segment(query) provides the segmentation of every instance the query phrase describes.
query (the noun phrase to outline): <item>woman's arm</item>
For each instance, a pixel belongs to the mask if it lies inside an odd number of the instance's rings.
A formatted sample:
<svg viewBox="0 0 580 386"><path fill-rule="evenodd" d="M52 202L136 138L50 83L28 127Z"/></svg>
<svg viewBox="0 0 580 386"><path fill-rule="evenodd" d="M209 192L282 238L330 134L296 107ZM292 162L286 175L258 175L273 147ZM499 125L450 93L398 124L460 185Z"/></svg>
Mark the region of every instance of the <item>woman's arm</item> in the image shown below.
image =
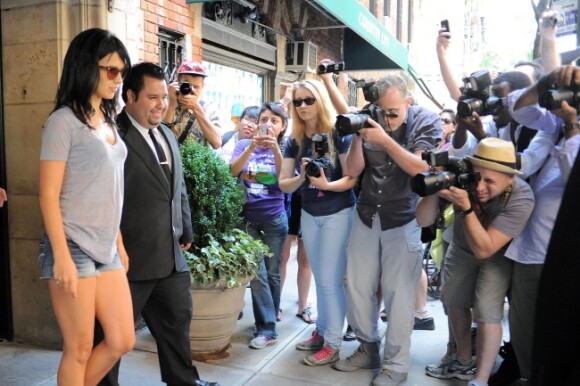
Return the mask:
<svg viewBox="0 0 580 386"><path fill-rule="evenodd" d="M240 155L240 156L230 162L230 168L232 176L238 177L242 171L244 166L247 162L250 156L253 152L257 145L253 138L250 143L244 150Z"/></svg>
<svg viewBox="0 0 580 386"><path fill-rule="evenodd" d="M60 196L66 165L66 161L40 161L39 198L39 202L46 232L47 232L54 255L55 260L53 269L54 277L59 285L65 292L69 293L76 298L77 296L78 272L70 254L67 244L62 215L60 208Z"/></svg>
<svg viewBox="0 0 580 386"><path fill-rule="evenodd" d="M279 186L281 190L285 193L291 193L297 190L305 181L304 161L301 166L301 172L299 176L295 176L295 158L285 158L282 160L282 164L281 171L279 177Z"/></svg>

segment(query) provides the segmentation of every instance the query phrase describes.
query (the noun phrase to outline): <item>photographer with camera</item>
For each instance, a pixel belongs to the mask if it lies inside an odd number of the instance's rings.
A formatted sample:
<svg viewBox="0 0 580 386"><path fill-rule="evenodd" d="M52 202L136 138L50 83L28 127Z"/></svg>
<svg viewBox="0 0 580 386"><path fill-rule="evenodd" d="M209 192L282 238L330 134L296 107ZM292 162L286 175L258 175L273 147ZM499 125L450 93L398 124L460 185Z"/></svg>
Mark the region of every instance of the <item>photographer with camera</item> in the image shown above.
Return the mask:
<svg viewBox="0 0 580 386"><path fill-rule="evenodd" d="M578 120L580 101L577 97L578 84L576 79L580 80L580 68L575 66L567 66L558 68L524 91L510 94L509 100L513 116L527 125L560 136L557 144L552 146L550 156L531 185L536 199L536 205L528 223L521 235L515 239L506 252L506 256L514 261L509 317L510 325L510 334L522 379L529 379L532 372L532 349L534 341L534 322L538 290L551 234L570 172L578 153L580 141L580 127ZM561 89L554 89L555 84L559 85ZM540 107L537 102L550 109Z"/></svg>
<svg viewBox="0 0 580 386"><path fill-rule="evenodd" d="M180 144L189 136L197 141L201 141L206 145L210 145L214 150L221 147L221 127L218 114L212 103L200 100L207 74L204 68L200 63L193 61L184 61L177 70L177 80L168 85L169 93L169 105L165 117L164 122L178 138Z"/></svg>
<svg viewBox="0 0 580 386"><path fill-rule="evenodd" d="M457 345L457 352L450 364L441 364L440 371L426 372L431 376L444 379L456 378L469 381L468 386L486 386L498 353L502 337L502 325L504 299L509 288L512 266L511 262L503 256L510 241L520 235L534 207L534 197L530 187L523 179L514 177L519 173L515 168L516 158L513 143L496 138L487 138L480 141L473 156L465 157L464 162L468 163L479 176L468 187L444 186L434 194L421 199L417 207L417 218L421 225L427 226L435 221L439 205L439 196L454 204L455 213L453 239L447 253L443 276L442 299L447 308L454 339ZM471 322L471 308L473 308L473 316L478 325L476 362L472 359L470 330Z"/></svg>
<svg viewBox="0 0 580 386"><path fill-rule="evenodd" d="M316 328L309 339L296 345L297 350L315 352L304 359L305 364L312 366L326 365L338 361L346 312L346 300L343 284L346 262L346 244L350 231L355 200L353 189L357 179L347 176L346 154L351 142L351 136L339 137L334 128L336 114L327 91L321 81L308 79L295 83L292 93L292 108L293 130L285 150L280 179L280 188L288 193L300 190L302 201L301 228L304 245L315 279L317 299L317 313Z"/></svg>
<svg viewBox="0 0 580 386"><path fill-rule="evenodd" d="M417 198L410 190L410 177L429 169L419 155L425 150L434 149L442 136L441 122L437 113L411 104L405 80L397 75L389 75L378 80L374 85L377 95L376 102L369 105L372 117L368 114L360 114L354 117L342 116L343 128L355 129L351 146L346 158L349 175L356 178L364 171L355 217L347 248L346 288L348 303L348 320L361 343L357 351L351 356L335 364L334 368L343 371L354 371L360 369L383 369L373 380L373 386L398 385L406 379L410 366L410 338L414 323L415 294L421 271L421 230L415 220L415 210ZM379 355L380 339L377 330L376 292L380 282L388 321L383 364Z"/></svg>

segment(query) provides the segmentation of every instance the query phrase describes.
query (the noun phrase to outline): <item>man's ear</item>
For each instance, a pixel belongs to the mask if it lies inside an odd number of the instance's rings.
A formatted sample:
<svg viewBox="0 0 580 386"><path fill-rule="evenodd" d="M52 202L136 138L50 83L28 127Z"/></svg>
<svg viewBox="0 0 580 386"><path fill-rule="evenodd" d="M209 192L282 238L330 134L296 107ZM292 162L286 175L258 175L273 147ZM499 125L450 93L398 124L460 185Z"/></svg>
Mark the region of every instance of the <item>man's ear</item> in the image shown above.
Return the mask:
<svg viewBox="0 0 580 386"><path fill-rule="evenodd" d="M136 95L133 90L129 89L128 91L127 89L127 104L136 102L137 98Z"/></svg>

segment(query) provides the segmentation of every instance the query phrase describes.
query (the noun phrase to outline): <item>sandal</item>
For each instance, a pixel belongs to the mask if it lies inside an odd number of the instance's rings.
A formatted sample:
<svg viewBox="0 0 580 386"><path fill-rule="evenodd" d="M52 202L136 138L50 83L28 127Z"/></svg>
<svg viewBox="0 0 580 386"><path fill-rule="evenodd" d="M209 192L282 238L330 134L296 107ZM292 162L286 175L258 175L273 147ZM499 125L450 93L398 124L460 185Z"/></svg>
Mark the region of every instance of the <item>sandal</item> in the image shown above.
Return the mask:
<svg viewBox="0 0 580 386"><path fill-rule="evenodd" d="M282 321L282 309L279 309L277 314L276 319L278 322Z"/></svg>
<svg viewBox="0 0 580 386"><path fill-rule="evenodd" d="M312 311L311 307L305 307L302 312L296 314L296 317L301 318L304 322L308 324L312 324L315 323L316 319L312 317Z"/></svg>

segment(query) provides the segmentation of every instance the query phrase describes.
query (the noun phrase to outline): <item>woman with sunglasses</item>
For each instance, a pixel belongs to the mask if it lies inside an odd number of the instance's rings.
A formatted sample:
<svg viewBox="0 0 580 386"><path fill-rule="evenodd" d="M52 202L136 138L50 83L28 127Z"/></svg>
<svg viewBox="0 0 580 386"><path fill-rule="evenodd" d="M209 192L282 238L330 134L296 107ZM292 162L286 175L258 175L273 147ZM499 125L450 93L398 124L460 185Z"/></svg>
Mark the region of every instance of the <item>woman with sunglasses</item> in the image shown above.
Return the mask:
<svg viewBox="0 0 580 386"><path fill-rule="evenodd" d="M42 279L47 279L53 308L63 337L63 353L57 375L58 385L96 385L118 360L124 354L132 349L135 339L131 298L126 274L128 259L119 230L123 198L124 163L128 150L117 134L115 122L118 92L126 69L130 68L130 59L124 44L108 31L94 28L82 32L72 40L65 57L54 109L43 128L40 162L39 201L46 232L41 239L39 261ZM93 348L93 334L96 317L104 331L105 339Z"/></svg>
<svg viewBox="0 0 580 386"><path fill-rule="evenodd" d="M346 242L348 238L352 221L355 198L353 191L356 179L347 176L345 159L351 140L351 136L339 137L334 128L336 113L325 86L317 80L304 80L294 85L291 110L293 121L293 130L285 151L280 180L280 186L283 191L288 193L300 190L302 199L302 209L301 226L306 253L314 274L317 297L317 313L316 328L311 338L296 345L297 350L316 352L305 357L304 362L311 366L327 365L338 361L346 312L346 301L343 282L346 265ZM311 165L307 176L306 166L312 158L327 157L328 167L318 169L318 173L311 173ZM320 138L326 138L328 151L324 154L314 154L313 143Z"/></svg>
<svg viewBox="0 0 580 386"><path fill-rule="evenodd" d="M276 321L280 303L280 265L282 249L288 230L288 224L284 201L284 193L279 189L278 180L282 162L281 144L289 120L283 107L280 103L265 103L260 112L258 118L258 132L253 138L240 140L235 147L230 165L232 176L237 177L241 175L247 191L247 201L244 206L243 213L246 224L246 232L267 244L273 256L263 258L255 278L250 283L256 330L255 337L249 342L249 348L260 349L273 345L277 342Z"/></svg>
<svg viewBox="0 0 580 386"><path fill-rule="evenodd" d="M456 129L455 112L450 109L443 109L439 114L441 120L443 131L443 137L438 145L438 149L443 150L448 149L451 145L451 138Z"/></svg>

